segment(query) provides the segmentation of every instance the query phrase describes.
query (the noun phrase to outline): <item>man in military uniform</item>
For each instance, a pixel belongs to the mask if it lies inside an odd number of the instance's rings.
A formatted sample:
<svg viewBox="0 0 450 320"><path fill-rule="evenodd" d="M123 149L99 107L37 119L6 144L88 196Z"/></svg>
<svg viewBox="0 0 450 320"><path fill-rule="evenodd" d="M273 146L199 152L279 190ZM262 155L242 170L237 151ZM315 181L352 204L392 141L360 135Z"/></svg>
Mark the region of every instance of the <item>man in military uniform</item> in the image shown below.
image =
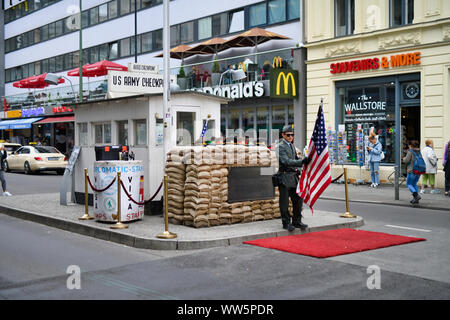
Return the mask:
<svg viewBox="0 0 450 320"><path fill-rule="evenodd" d="M283 228L292 231L296 228L306 228L308 225L301 223L301 212L303 204L303 199L295 192L298 184L301 167L309 163L309 158L304 158L302 161L298 156L295 147L292 142L294 137L293 127L290 125L283 127L282 134L282 139L278 145L279 169L280 176L279 187L279 203ZM289 212L289 198L291 199L293 206L293 211L292 224Z"/></svg>

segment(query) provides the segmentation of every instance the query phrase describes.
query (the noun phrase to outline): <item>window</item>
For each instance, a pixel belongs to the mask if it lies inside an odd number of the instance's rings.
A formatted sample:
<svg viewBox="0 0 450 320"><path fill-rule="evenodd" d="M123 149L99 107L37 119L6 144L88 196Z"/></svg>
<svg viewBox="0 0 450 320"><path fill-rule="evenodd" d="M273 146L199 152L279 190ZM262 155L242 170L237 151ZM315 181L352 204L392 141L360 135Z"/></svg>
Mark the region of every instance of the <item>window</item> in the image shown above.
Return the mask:
<svg viewBox="0 0 450 320"><path fill-rule="evenodd" d="M288 9L288 19L296 19L300 18L300 0L288 0L287 3Z"/></svg>
<svg viewBox="0 0 450 320"><path fill-rule="evenodd" d="M355 11L354 0L335 0L335 36L343 36L353 34L354 28L354 19Z"/></svg>
<svg viewBox="0 0 450 320"><path fill-rule="evenodd" d="M192 21L190 22L184 23L180 25L180 39L181 43L185 43L194 41L194 22Z"/></svg>
<svg viewBox="0 0 450 320"><path fill-rule="evenodd" d="M266 24L266 4L265 2L260 4L254 5L249 8L249 26L252 27L261 25Z"/></svg>
<svg viewBox="0 0 450 320"><path fill-rule="evenodd" d="M142 34L141 38L142 44L141 43L142 48L142 52L147 52L152 50L152 32L147 32L149 33Z"/></svg>
<svg viewBox="0 0 450 320"><path fill-rule="evenodd" d="M51 39L55 37L56 33L55 27L55 23L52 23L48 25L49 33L49 39Z"/></svg>
<svg viewBox="0 0 450 320"><path fill-rule="evenodd" d="M63 55L58 55L60 56L55 57L55 71L62 71L63 69Z"/></svg>
<svg viewBox="0 0 450 320"><path fill-rule="evenodd" d="M139 35L138 35L135 43L135 38L133 35L130 39L130 44L131 48L130 50L130 54L134 55L135 53L135 47L137 44L137 54L140 54L141 52L141 45L140 40L141 36Z"/></svg>
<svg viewBox="0 0 450 320"><path fill-rule="evenodd" d="M179 29L180 31L180 25L174 25L170 27L170 46L172 47L177 46L180 42L180 34Z"/></svg>
<svg viewBox="0 0 450 320"><path fill-rule="evenodd" d="M89 10L90 20L90 25L94 25L98 23L99 21L99 9L98 7L94 7Z"/></svg>
<svg viewBox="0 0 450 320"><path fill-rule="evenodd" d="M210 17L206 17L208 18L203 18L198 20L198 38L199 40L208 38L212 37L212 18Z"/></svg>
<svg viewBox="0 0 450 320"><path fill-rule="evenodd" d="M129 13L130 11L130 0L121 0L120 3L120 15L125 15Z"/></svg>
<svg viewBox="0 0 450 320"><path fill-rule="evenodd" d="M113 1L108 2L108 13L109 19L113 19L113 18L117 17L118 13L117 4L117 0L113 0Z"/></svg>
<svg viewBox="0 0 450 320"><path fill-rule="evenodd" d="M95 140L95 144L107 144L111 143L111 124L109 123L104 123L102 124L95 124L94 127Z"/></svg>
<svg viewBox="0 0 450 320"><path fill-rule="evenodd" d="M118 58L118 43L116 42L112 42L114 43L109 43L109 55L108 59L112 60Z"/></svg>
<svg viewBox="0 0 450 320"><path fill-rule="evenodd" d="M107 60L108 58L108 45L106 44L104 44L99 46L99 52L98 61Z"/></svg>
<svg viewBox="0 0 450 320"><path fill-rule="evenodd" d="M154 37L154 43L153 50L162 49L163 45L163 33L162 29L158 29L160 30L153 31Z"/></svg>
<svg viewBox="0 0 450 320"><path fill-rule="evenodd" d="M82 14L82 27L85 28L89 25L89 11L83 11Z"/></svg>
<svg viewBox="0 0 450 320"><path fill-rule="evenodd" d="M143 120L135 120L135 145L147 145L147 124L145 119L141 119Z"/></svg>
<svg viewBox="0 0 450 320"><path fill-rule="evenodd" d="M92 63L99 61L98 57L99 55L98 56L99 51L99 47L92 47L94 48L90 48L90 56L89 60L91 64Z"/></svg>
<svg viewBox="0 0 450 320"><path fill-rule="evenodd" d="M414 13L414 0L390 0L390 23L391 27L401 26L413 23Z"/></svg>
<svg viewBox="0 0 450 320"><path fill-rule="evenodd" d="M128 145L128 121L118 121L117 124L117 134L118 132L117 143L120 145Z"/></svg>
<svg viewBox="0 0 450 320"><path fill-rule="evenodd" d="M102 22L107 20L108 18L108 4L104 4L97 7L99 8L98 13L98 22Z"/></svg>
<svg viewBox="0 0 450 320"><path fill-rule="evenodd" d="M244 30L244 10L237 10L239 11L234 11L229 13L229 28L228 32L230 33L239 31ZM228 27L225 23L222 27L226 30ZM225 34L227 32L226 31L221 33L221 34Z"/></svg>
<svg viewBox="0 0 450 320"><path fill-rule="evenodd" d="M268 4L268 19L269 19L268 23L271 24L281 22L286 20L286 4L285 0L270 0Z"/></svg>
<svg viewBox="0 0 450 320"><path fill-rule="evenodd" d="M40 41L40 28L38 28L34 30L34 43L39 43Z"/></svg>
<svg viewBox="0 0 450 320"><path fill-rule="evenodd" d="M129 56L130 54L130 38L128 38L120 40L120 56L122 57Z"/></svg>
<svg viewBox="0 0 450 320"><path fill-rule="evenodd" d="M78 137L79 139L78 144L81 145L88 145L88 128L87 123L79 123L78 126Z"/></svg>
<svg viewBox="0 0 450 320"><path fill-rule="evenodd" d="M227 23L228 15L225 13L221 14L215 15L212 18L212 36L217 36L222 35L227 33L227 27L228 27Z"/></svg>
<svg viewBox="0 0 450 320"><path fill-rule="evenodd" d="M56 61L55 57L53 57L48 59L48 72L52 73L56 71Z"/></svg>

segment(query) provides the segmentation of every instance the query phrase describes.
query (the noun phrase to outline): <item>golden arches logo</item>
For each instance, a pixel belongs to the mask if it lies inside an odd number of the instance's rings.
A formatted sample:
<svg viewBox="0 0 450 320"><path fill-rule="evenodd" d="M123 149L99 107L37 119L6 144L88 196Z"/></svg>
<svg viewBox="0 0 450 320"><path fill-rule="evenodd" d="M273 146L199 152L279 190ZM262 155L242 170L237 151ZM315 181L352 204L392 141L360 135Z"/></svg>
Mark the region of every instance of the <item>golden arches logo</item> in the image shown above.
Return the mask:
<svg viewBox="0 0 450 320"><path fill-rule="evenodd" d="M275 57L273 59L272 67L275 68L280 68L282 67L282 63L283 59L279 56Z"/></svg>
<svg viewBox="0 0 450 320"><path fill-rule="evenodd" d="M244 72L246 72L246 67L245 63L241 62L238 64L238 69L243 69Z"/></svg>
<svg viewBox="0 0 450 320"><path fill-rule="evenodd" d="M292 88L292 96L296 96L296 86L294 77L292 73L288 73L287 76L284 72L280 72L277 78L276 85L276 95L280 95L280 87L281 81L280 81L283 77L284 93L284 94L288 95L288 91L289 79L291 80Z"/></svg>

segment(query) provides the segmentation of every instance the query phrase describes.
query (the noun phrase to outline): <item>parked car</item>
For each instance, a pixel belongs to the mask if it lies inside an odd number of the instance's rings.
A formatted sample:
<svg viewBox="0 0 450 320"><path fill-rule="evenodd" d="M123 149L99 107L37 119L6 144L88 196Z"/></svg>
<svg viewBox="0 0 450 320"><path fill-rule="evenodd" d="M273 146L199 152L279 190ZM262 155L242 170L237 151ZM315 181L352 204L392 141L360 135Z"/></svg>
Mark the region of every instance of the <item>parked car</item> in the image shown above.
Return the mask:
<svg viewBox="0 0 450 320"><path fill-rule="evenodd" d="M68 161L67 157L54 147L50 146L23 146L6 158L6 171L23 171L27 174L40 171L55 171L59 174L63 174L67 165Z"/></svg>
<svg viewBox="0 0 450 320"><path fill-rule="evenodd" d="M21 144L6 142L0 142L0 149L3 145L4 146L8 156L21 147L23 146Z"/></svg>

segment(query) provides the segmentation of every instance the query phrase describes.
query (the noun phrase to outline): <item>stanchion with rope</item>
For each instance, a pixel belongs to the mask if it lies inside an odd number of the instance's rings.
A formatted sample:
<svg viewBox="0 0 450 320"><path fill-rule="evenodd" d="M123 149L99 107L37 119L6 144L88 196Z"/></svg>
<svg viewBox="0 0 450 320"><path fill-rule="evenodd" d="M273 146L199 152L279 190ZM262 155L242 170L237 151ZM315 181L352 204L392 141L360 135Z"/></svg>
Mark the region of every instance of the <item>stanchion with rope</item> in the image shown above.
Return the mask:
<svg viewBox="0 0 450 320"><path fill-rule="evenodd" d="M344 168L344 172L345 188L346 207L346 211L345 214L341 214L340 217L347 218L356 218L357 216L351 213L350 214L349 207L348 193L347 172L347 168Z"/></svg>
<svg viewBox="0 0 450 320"><path fill-rule="evenodd" d="M84 169L85 185L85 214L81 217L77 218L80 220L91 220L95 218L94 216L90 216L88 210L88 169L86 168Z"/></svg>
<svg viewBox="0 0 450 320"><path fill-rule="evenodd" d="M123 224L121 221L121 177L120 179L121 174L119 171L117 174L117 223L109 228L114 229L124 229L128 228L128 225Z"/></svg>
<svg viewBox="0 0 450 320"><path fill-rule="evenodd" d="M165 227L165 231L162 233L157 235L158 238L168 239L172 239L177 237L176 233L169 232L168 227L168 192L167 179L167 175L164 175L164 213Z"/></svg>

